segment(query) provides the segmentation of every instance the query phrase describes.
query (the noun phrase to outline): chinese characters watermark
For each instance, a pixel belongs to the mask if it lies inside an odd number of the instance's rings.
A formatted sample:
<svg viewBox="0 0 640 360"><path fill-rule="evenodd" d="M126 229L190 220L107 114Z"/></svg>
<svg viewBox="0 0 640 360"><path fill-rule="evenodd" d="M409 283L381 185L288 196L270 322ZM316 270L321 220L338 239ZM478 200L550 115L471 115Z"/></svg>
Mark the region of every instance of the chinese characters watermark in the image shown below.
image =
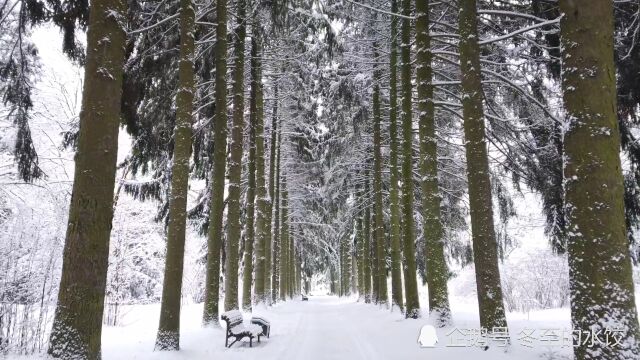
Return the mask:
<svg viewBox="0 0 640 360"><path fill-rule="evenodd" d="M624 328L602 328L594 327L589 331L563 328L525 328L511 335L507 327L495 327L490 331L485 328L460 328L456 327L446 333L445 347L473 347L486 348L490 346L506 347L513 341L524 347L532 348L540 346L551 347L579 347L583 346L590 347L614 347L621 346L625 333ZM438 341L435 331L426 331L427 325L421 331L419 342L423 347L434 347ZM425 335L435 339L429 341Z"/></svg>

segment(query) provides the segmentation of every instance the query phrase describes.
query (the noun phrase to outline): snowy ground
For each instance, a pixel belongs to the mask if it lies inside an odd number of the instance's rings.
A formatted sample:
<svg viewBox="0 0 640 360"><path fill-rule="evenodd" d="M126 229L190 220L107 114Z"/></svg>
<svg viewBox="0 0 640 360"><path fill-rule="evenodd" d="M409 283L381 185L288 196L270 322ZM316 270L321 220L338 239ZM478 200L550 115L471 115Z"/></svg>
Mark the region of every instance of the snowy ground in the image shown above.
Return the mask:
<svg viewBox="0 0 640 360"><path fill-rule="evenodd" d="M560 329L569 327L569 314L567 309L539 311L526 314L510 313L508 319L510 327L512 345L507 349L494 345L485 351L476 346L452 347L452 343L461 344L459 336L446 334L456 329L463 330L478 327L477 310L468 307L463 303L453 304L455 327L438 330L439 341L435 348L421 348L417 341L421 327L428 323L428 319L405 320L398 312L359 302L354 298L343 299L331 296L310 296L308 303L297 300L279 304L269 309L260 309L255 312L267 317L272 323L271 337L249 349L249 343L237 343L230 349L224 348L224 330L220 328L202 328L200 324L202 305L185 305L182 320L181 352L154 352L153 348L158 319L159 305L136 306L125 316L122 327L105 327L103 335L103 360L140 359L160 360L193 359L264 359L274 360L289 359L346 359L350 360L405 359L516 359L520 360L559 359L570 359L571 348L558 345L546 346L534 341L531 347L524 346L519 332L525 329L536 330L536 336L541 335L544 329Z"/></svg>
<svg viewBox="0 0 640 360"><path fill-rule="evenodd" d="M268 318L272 323L271 337L250 348L248 343L237 343L230 349L224 348L224 330L200 327L201 305L190 305L185 307L182 320L181 351L176 353L153 352L159 307L155 305L139 306L132 312L126 315L123 327L105 327L103 338L103 360L130 359L329 359L369 360L382 359L466 359L472 357L476 359L555 359L570 358L570 348L559 346L545 346L534 343L532 348L524 347L517 332L526 329L535 329L539 334L544 329L569 327L569 315L566 309L532 312L527 321L527 314L511 313L509 319L511 328L512 346L507 350L496 345L485 351L477 347L451 347L452 341L459 345L460 337L446 334L456 328L438 330L439 343L433 348L421 348L417 342L421 327L428 323L428 319L406 320L396 311L392 312L374 305L358 303L355 298L344 299L328 296L311 296L308 302L292 301L280 304L269 309L260 309L255 312ZM478 328L477 311L473 309L457 308L463 304L454 306L455 322L457 329Z"/></svg>

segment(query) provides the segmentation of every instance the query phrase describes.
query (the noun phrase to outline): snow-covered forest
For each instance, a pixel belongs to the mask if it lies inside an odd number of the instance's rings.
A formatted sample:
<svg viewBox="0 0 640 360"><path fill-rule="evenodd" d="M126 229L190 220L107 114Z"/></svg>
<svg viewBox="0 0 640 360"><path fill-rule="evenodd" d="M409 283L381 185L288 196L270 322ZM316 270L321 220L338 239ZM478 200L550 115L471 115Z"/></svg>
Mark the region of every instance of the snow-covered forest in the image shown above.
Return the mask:
<svg viewBox="0 0 640 360"><path fill-rule="evenodd" d="M640 0L0 0L0 357L11 359L412 359L521 359L640 360L637 290L640 279Z"/></svg>

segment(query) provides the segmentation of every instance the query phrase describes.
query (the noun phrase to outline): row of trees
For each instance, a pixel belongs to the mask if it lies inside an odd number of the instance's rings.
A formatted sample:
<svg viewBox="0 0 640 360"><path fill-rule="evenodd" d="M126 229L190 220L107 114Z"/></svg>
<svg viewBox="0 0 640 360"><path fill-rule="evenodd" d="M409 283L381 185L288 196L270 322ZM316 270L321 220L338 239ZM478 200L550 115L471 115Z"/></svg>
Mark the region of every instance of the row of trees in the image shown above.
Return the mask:
<svg viewBox="0 0 640 360"><path fill-rule="evenodd" d="M79 132L68 137L78 148L57 308L50 341L50 355L63 358L98 358L99 354L115 182L118 129L123 122L133 140L132 153L119 168L132 179L123 189L138 198L161 200L158 218L167 222L167 249L157 349L179 349L179 326L186 220L198 222L207 236L204 324L216 324L220 305L220 273L224 273L224 310L287 299L302 289L303 278L326 271L337 293L359 292L365 302L390 303L410 318L419 318L418 273L429 286L429 311L441 327L451 323L447 286L449 261L474 262L481 326L490 329L507 326L498 263L512 240L500 230L513 212L503 179L508 175L517 189L522 183L541 195L554 250L568 253L573 327L585 331L614 326L624 329L623 347L575 348L578 359L619 358L638 353L638 331L628 244L638 219L635 139L632 130L638 101L632 76L615 78L615 62L622 66L635 57L634 5L603 0L584 6L568 0L554 4L543 1L509 4L471 0L447 1L350 1L331 4L315 1L262 3L245 1L130 3L120 0L100 0L66 9L53 2L20 4L36 23L51 20L65 29L65 49L86 67ZM79 55L74 29L88 24L86 58ZM189 183L201 179L207 184L189 209ZM465 207L470 215L471 241L467 245L455 235L467 228ZM624 177L619 155L621 148L633 164ZM27 148L27 168L36 170L37 157ZM240 264L243 269L242 299L239 295ZM386 284L391 273L391 300ZM616 98L616 87L625 94Z"/></svg>
<svg viewBox="0 0 640 360"><path fill-rule="evenodd" d="M549 206L546 211L560 213L562 222L554 215L548 231L558 252L568 251L572 324L577 331L607 330L610 318L623 331L626 344L618 349L575 347L577 359L609 358L622 359L638 352L638 328L628 242L625 232L633 230L632 222L623 223L625 191L619 154L621 148L617 134L633 120L616 112L616 90L613 40L615 29L613 3L606 1L585 5L560 0L560 9L535 1L532 6L506 5L491 9L479 9L475 0L464 0L449 4L403 1L400 11L393 0L388 8L381 4L353 4L367 11L357 20L376 24L376 13L390 14L390 25L373 31L389 31L389 48L383 47L374 35L367 53L372 60L371 137L366 139L364 160L371 162L353 190L358 206L354 207L353 224L356 235L340 246L340 292L348 295L354 278L365 301L387 304L387 274L391 274L391 305L399 307L409 317L420 317L416 280L414 220L414 182L420 185L421 212L425 263L424 271L429 290L429 309L442 327L450 322L447 286L446 239L442 227L439 181L442 177L438 145L447 139L436 132L435 121L443 110L454 112L462 121L473 252L481 326L490 329L507 327L498 263L504 247L494 229L494 197L500 204L500 181L492 175L490 150L496 151L515 178L541 176L519 163L513 148L522 145L529 131L536 145L557 151L561 180L551 190L529 185L542 193L544 201L553 201L554 193L560 192L561 207ZM548 67L541 75L553 81L557 55L562 59L563 70L560 89L565 111L554 111L548 104L554 97L540 95L540 83L520 82L517 75L503 76L507 61L519 61L518 67L532 66L531 62L546 62ZM381 117L380 88L387 85L388 89L388 129L389 165L388 200L383 200L385 174L382 166ZM505 100L487 98L490 94L506 96L508 87L529 103L529 108L514 119L494 108ZM513 46L520 46L538 56L519 58L523 53L496 56L499 60L494 62L486 46L499 53ZM517 128L516 141L506 139L511 133L500 129L504 121L523 122L529 129ZM549 152L527 149L527 160L543 165ZM555 42L558 24L563 45L559 54L547 44ZM417 114L419 147L414 149L414 110ZM541 124L531 110L535 107L552 125ZM543 143L540 132L555 131L560 139L544 135L548 140ZM459 81L448 66L459 64ZM544 174L546 183L553 184L554 172ZM389 206L388 223L382 215L385 203ZM385 82L381 70L384 66L388 71ZM627 201L627 217L633 204ZM534 48L524 45L522 41L530 41ZM400 86L395 82L400 71ZM358 264L351 267L352 256ZM398 107L397 94L403 99Z"/></svg>
<svg viewBox="0 0 640 360"><path fill-rule="evenodd" d="M131 124L135 147L145 139L154 142L142 144L148 151L160 141L153 132L169 125L161 120L168 120L174 123L168 146L169 161L157 155L133 155L121 166L130 167L133 174L151 163L157 174L166 171L166 183L150 182L126 182L125 190L140 198L165 197L164 211L166 218L167 247L159 327L156 344L157 350L175 350L179 348L180 307L183 272L189 179L191 175L194 138L206 131L194 105L199 86L196 65L200 49L195 42L211 41L215 43L215 61L203 60L202 66L214 66L206 75L214 86L204 99L213 110L210 129L211 151L199 156L209 157L208 242L203 321L204 325L217 324L219 315L221 260L224 260L224 310L239 309L239 258L244 257L242 307L250 311L252 304L269 304L278 299L285 300L300 291L300 256L296 255L295 237L290 236L286 174L281 168L277 109L273 111L271 133L265 132L262 52L265 45L258 16L265 15L264 7L242 1L235 2L235 27L231 36L227 34L227 4L222 1L216 3L213 19L208 14L212 8L199 9L189 0L167 5L177 11L173 18L153 19L155 23L140 30L127 31L122 20L149 9L127 9L123 1L92 2L88 33L83 104L77 141L76 169L63 266L58 303L50 340L49 355L64 358L99 358L109 232L113 209L113 192L115 186L117 137L121 114L126 118L129 107L136 108L144 96L154 97L153 89L143 89L131 99L125 99L122 93L135 92L127 81L150 81L154 76L163 77L162 82L169 83L172 75L136 72L126 65L151 60L144 56L131 57L134 49L142 53L154 47L163 47L172 52L172 41L177 41L178 54L166 60L165 66L176 64L178 68L175 83L175 115L170 111L159 115L161 121L144 128L138 123ZM245 123L245 41L250 29L251 36L249 70L249 122ZM151 41L163 31L172 32L173 25L167 22L176 19L179 31L161 46ZM215 37L196 40L199 30L196 23L205 26L216 24ZM227 103L227 60L232 62L231 108ZM270 155L268 172L264 153L270 137ZM243 203L243 175L248 182ZM234 44L228 60L228 43ZM231 111L231 124L227 122L229 107ZM166 160L165 169L157 165ZM135 122L140 114L134 112ZM247 164L243 167L245 151Z"/></svg>

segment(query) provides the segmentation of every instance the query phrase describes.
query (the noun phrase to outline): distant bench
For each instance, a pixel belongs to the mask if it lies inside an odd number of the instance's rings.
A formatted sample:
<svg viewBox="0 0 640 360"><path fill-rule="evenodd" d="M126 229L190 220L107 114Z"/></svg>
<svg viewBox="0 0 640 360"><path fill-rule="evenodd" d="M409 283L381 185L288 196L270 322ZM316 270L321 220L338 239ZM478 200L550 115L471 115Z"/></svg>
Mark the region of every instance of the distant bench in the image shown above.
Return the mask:
<svg viewBox="0 0 640 360"><path fill-rule="evenodd" d="M231 347L236 342L243 338L248 337L250 341L250 347L252 347L253 338L257 338L258 342L260 342L260 337L265 335L261 326L254 324L244 325L242 314L239 310L232 310L226 312L221 315L221 319L225 321L227 326L225 342L225 347ZM230 338L236 339L230 344L227 343Z"/></svg>

